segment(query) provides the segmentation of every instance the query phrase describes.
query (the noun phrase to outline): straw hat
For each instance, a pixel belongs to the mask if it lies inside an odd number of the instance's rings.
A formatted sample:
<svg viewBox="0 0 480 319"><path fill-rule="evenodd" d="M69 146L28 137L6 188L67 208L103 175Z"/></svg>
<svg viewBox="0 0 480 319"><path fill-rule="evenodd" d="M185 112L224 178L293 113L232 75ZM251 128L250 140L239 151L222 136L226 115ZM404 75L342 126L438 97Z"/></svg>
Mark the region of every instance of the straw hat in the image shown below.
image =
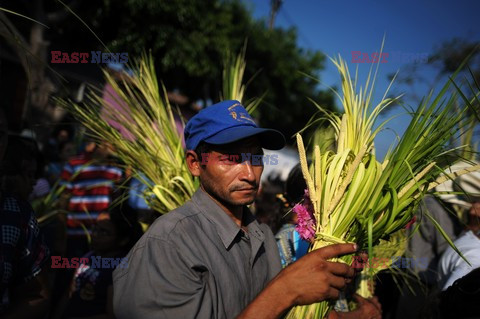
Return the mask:
<svg viewBox="0 0 480 319"><path fill-rule="evenodd" d="M465 194L441 194L440 197L442 200L451 204L455 204L466 208L470 208L472 203L480 200L480 171L475 171L457 177L453 180L448 180L434 188L436 192L455 192L457 193L462 192ZM448 173L453 173L479 164L476 162L468 162L462 161L453 165L449 168L445 170Z"/></svg>

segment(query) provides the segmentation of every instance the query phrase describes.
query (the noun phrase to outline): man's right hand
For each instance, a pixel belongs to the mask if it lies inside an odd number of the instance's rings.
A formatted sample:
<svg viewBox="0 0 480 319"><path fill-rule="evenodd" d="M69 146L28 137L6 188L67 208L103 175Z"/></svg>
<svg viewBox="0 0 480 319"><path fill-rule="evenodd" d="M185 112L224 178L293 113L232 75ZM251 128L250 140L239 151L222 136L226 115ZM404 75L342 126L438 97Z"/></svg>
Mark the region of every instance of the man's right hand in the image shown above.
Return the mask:
<svg viewBox="0 0 480 319"><path fill-rule="evenodd" d="M309 253L281 271L255 299L237 318L277 318L292 306L310 304L326 300L337 299L341 290L351 281L355 274L355 270L351 267L343 263L327 261L329 259L357 252L356 244L335 244L314 251Z"/></svg>

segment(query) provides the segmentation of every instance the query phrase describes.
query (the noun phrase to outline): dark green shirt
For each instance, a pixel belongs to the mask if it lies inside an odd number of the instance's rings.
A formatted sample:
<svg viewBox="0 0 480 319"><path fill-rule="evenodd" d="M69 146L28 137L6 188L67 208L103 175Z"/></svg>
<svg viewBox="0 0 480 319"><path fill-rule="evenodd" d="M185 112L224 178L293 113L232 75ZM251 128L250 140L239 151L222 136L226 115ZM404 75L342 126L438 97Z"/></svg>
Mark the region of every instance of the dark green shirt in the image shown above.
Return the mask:
<svg viewBox="0 0 480 319"><path fill-rule="evenodd" d="M164 216L160 216L128 254L128 267L115 270L113 277L114 283L114 309L116 318L233 318L243 310L281 269L279 254L274 237L268 226L259 224L249 210L245 208L243 221L249 231L245 232L202 190L198 188L191 200Z"/></svg>

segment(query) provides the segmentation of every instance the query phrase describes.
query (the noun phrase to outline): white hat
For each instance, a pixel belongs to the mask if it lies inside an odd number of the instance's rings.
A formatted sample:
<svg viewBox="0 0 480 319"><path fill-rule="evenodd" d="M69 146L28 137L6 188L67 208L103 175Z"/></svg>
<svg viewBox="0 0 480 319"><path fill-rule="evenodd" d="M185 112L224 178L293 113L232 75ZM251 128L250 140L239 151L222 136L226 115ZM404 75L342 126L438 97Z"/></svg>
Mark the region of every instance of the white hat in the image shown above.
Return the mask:
<svg viewBox="0 0 480 319"><path fill-rule="evenodd" d="M471 203L480 199L480 171L474 171L459 176L452 180L450 179L434 188L438 192L464 192L465 194L444 194L438 195L442 200L451 204L455 204L467 208L471 208ZM479 164L476 162L471 162L461 161L444 170L447 174L454 173Z"/></svg>

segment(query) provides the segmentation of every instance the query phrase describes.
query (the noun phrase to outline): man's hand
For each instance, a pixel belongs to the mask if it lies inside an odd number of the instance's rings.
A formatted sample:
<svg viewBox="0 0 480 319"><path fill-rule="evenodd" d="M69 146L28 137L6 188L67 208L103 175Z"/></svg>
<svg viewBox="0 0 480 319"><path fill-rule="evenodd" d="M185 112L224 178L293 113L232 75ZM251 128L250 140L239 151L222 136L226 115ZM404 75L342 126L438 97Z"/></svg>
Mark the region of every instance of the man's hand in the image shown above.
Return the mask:
<svg viewBox="0 0 480 319"><path fill-rule="evenodd" d="M382 308L380 303L377 297L369 298L371 299L366 299L355 293L354 298L358 305L357 311L359 315L354 318L377 319L382 319Z"/></svg>
<svg viewBox="0 0 480 319"><path fill-rule="evenodd" d="M351 280L355 273L354 269L344 263L332 262L326 260L348 254L355 253L357 249L356 245L350 244L335 244L311 252L301 258L297 261L280 272L257 297L237 318L277 318L284 312L293 306L310 304L326 300L338 298L340 290L344 288Z"/></svg>
<svg viewBox="0 0 480 319"><path fill-rule="evenodd" d="M357 307L354 311L348 312L339 312L331 311L329 314L328 319L382 319L382 310L381 305L376 296L370 299L366 299L355 293L354 298L357 303Z"/></svg>
<svg viewBox="0 0 480 319"><path fill-rule="evenodd" d="M278 277L294 297L294 305L306 305L325 300L334 299L338 299L340 291L349 283L354 276L355 270L345 263L327 261L329 259L356 252L356 248L351 244L338 244L328 246L309 253L282 271Z"/></svg>

